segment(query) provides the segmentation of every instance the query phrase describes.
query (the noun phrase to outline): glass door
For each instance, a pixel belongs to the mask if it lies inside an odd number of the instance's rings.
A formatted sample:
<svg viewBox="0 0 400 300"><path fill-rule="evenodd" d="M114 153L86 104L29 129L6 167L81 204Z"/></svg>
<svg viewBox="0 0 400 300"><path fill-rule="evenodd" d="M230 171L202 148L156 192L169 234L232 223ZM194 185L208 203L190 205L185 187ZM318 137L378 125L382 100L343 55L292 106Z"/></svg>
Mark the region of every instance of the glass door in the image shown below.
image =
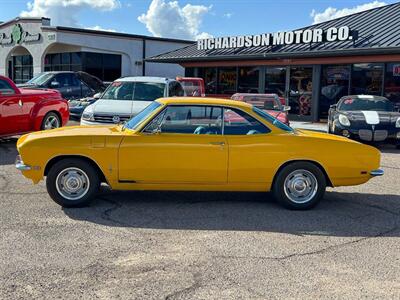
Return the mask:
<svg viewBox="0 0 400 300"><path fill-rule="evenodd" d="M286 94L286 78L287 68L285 67L268 67L266 68L265 79L265 93L269 94L274 93L272 94L277 94L280 98L283 105L287 105Z"/></svg>
<svg viewBox="0 0 400 300"><path fill-rule="evenodd" d="M313 74L313 66L302 66L300 67L290 67L289 85L287 93L288 97L288 104L291 108L290 113L292 116L307 117L311 117L312 109L312 104L313 84L312 80Z"/></svg>

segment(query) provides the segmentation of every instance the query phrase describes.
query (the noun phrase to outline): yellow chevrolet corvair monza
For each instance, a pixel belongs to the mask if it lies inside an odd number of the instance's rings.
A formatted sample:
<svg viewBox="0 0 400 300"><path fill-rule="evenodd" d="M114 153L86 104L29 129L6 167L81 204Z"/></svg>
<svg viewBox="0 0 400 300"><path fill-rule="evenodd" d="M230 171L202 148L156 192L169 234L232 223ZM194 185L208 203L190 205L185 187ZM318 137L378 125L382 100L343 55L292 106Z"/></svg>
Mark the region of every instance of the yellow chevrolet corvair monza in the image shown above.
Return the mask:
<svg viewBox="0 0 400 300"><path fill-rule="evenodd" d="M155 101L125 124L112 126L68 127L24 135L18 140L17 147L20 154L17 158L16 167L21 170L24 176L37 183L46 176L47 190L53 200L64 207L76 207L86 205L96 194L101 183L106 183L114 190L246 191L251 192L272 191L275 198L284 206L291 209L307 209L316 205L323 197L326 186L336 187L362 184L375 176L384 175L380 167L380 152L374 148L342 137L309 131L292 129L256 107L237 101L200 98L166 98Z"/></svg>

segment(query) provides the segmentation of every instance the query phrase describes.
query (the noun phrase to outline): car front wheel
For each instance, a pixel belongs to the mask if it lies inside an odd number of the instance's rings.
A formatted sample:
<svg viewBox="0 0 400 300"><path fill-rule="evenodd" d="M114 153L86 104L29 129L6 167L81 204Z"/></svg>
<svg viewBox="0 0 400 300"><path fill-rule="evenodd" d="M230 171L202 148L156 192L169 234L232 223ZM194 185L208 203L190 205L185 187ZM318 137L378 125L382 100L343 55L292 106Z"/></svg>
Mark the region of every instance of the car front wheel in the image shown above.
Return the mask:
<svg viewBox="0 0 400 300"><path fill-rule="evenodd" d="M324 195L326 187L326 181L325 176L318 166L308 162L294 162L284 167L278 174L274 182L273 191L274 196L280 204L289 209L298 210L304 210L312 208L317 205Z"/></svg>
<svg viewBox="0 0 400 300"><path fill-rule="evenodd" d="M61 121L59 117L56 113L52 112L50 112L46 114L42 122L41 129L42 130L46 130L53 129L61 127Z"/></svg>
<svg viewBox="0 0 400 300"><path fill-rule="evenodd" d="M73 159L64 159L54 164L50 169L47 175L46 182L47 191L52 199L58 204L64 207L79 207L86 206L98 191L100 184L99 175L94 167L85 160L71 158Z"/></svg>

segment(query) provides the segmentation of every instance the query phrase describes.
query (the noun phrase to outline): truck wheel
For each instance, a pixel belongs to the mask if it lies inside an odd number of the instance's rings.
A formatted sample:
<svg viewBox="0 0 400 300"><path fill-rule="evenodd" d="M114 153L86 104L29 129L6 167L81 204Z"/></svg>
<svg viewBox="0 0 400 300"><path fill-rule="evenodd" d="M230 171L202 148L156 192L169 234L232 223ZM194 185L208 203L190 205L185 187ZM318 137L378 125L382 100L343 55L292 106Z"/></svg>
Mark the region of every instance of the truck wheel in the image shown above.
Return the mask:
<svg viewBox="0 0 400 300"><path fill-rule="evenodd" d="M42 122L41 129L42 130L46 130L53 129L61 127L61 121L59 117L56 113L52 112L50 112L46 114Z"/></svg>
<svg viewBox="0 0 400 300"><path fill-rule="evenodd" d="M100 184L99 175L94 167L86 161L81 159L69 158L71 159L63 159L52 166L47 174L46 183L47 190L51 198L58 204L64 207L79 207L86 206L98 191Z"/></svg>
<svg viewBox="0 0 400 300"><path fill-rule="evenodd" d="M283 168L276 176L273 187L273 194L280 204L289 209L296 210L306 210L312 208L317 205L324 195L326 187L326 180L322 171L314 164L307 162L294 162Z"/></svg>

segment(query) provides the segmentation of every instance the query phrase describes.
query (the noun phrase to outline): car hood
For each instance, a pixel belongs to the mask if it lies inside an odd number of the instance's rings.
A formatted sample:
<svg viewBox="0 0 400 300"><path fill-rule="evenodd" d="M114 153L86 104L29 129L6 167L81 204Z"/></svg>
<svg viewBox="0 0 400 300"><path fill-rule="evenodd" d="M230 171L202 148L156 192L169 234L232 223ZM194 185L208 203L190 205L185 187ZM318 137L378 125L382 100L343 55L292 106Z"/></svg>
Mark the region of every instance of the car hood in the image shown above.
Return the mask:
<svg viewBox="0 0 400 300"><path fill-rule="evenodd" d="M67 137L75 137L73 138L82 137L87 137L91 139L94 137L104 136L117 135L121 132L120 126L110 125L112 126L75 126L63 127L51 130L40 131L27 134L24 135L18 139L17 146L18 149L24 145L39 139L49 139Z"/></svg>
<svg viewBox="0 0 400 300"><path fill-rule="evenodd" d="M118 100L108 100L98 99L93 105L93 110L94 114L112 115L129 116L134 116L145 108L153 102L149 101L140 101Z"/></svg>
<svg viewBox="0 0 400 300"><path fill-rule="evenodd" d="M334 141L348 142L351 143L359 143L355 141L342 136L335 135L317 131L300 129L296 129L295 132L299 135L308 137Z"/></svg>

